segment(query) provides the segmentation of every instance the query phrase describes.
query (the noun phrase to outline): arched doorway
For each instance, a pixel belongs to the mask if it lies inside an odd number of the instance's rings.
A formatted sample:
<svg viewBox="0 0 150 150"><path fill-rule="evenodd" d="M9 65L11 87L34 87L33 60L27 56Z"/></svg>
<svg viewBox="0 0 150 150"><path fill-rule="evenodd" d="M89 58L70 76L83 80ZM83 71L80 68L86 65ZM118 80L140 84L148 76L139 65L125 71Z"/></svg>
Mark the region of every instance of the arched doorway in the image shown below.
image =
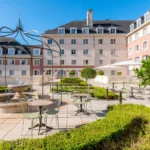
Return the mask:
<svg viewBox="0 0 150 150"><path fill-rule="evenodd" d="M62 77L66 77L66 71L64 70L59 70L57 73L57 77L61 77L62 74Z"/></svg>

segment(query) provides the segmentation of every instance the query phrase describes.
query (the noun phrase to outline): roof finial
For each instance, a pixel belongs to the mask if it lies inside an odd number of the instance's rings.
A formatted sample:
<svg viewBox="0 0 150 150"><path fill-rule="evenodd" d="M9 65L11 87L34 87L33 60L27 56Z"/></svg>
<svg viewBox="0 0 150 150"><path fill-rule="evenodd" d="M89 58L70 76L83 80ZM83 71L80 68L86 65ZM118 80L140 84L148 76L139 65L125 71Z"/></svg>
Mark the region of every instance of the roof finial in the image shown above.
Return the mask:
<svg viewBox="0 0 150 150"><path fill-rule="evenodd" d="M20 19L20 9L18 13L19 17L19 21Z"/></svg>

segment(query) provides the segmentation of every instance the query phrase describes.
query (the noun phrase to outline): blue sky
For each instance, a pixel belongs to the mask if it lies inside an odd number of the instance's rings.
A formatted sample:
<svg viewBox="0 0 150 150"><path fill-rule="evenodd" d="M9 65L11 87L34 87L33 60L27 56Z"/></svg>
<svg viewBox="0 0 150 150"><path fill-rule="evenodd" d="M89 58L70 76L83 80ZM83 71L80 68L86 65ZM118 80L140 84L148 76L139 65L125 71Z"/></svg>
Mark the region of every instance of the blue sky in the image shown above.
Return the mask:
<svg viewBox="0 0 150 150"><path fill-rule="evenodd" d="M41 33L49 29L52 29L58 26L66 23L73 20L84 20L86 16L86 10L90 8L94 10L94 20L112 19L113 20L131 20L136 19L142 15L147 11L150 9L150 0L0 0L0 27L4 25L6 25L12 28L16 26L18 19L18 13L20 9L21 19L21 20L25 30L29 30L33 29L37 30Z"/></svg>

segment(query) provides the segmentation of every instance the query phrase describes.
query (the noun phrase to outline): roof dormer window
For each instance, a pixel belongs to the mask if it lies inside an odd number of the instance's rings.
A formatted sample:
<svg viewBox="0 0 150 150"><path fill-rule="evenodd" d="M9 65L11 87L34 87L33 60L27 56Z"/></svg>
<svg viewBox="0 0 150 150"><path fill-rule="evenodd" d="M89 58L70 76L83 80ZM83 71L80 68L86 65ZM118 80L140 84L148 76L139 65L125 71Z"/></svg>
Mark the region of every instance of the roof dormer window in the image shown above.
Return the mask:
<svg viewBox="0 0 150 150"><path fill-rule="evenodd" d="M89 34L89 28L82 28L82 33L85 34Z"/></svg>
<svg viewBox="0 0 150 150"><path fill-rule="evenodd" d="M114 34L116 33L116 27L113 27L109 28L109 33Z"/></svg>
<svg viewBox="0 0 150 150"><path fill-rule="evenodd" d="M138 28L141 24L141 18L137 20L137 26Z"/></svg>
<svg viewBox="0 0 150 150"><path fill-rule="evenodd" d="M150 18L150 12L149 11L144 15L144 19L146 23Z"/></svg>
<svg viewBox="0 0 150 150"><path fill-rule="evenodd" d="M73 34L77 34L77 28L70 28L70 33Z"/></svg>
<svg viewBox="0 0 150 150"><path fill-rule="evenodd" d="M133 31L134 29L134 24L131 24L130 27L130 31Z"/></svg>
<svg viewBox="0 0 150 150"><path fill-rule="evenodd" d="M102 34L103 34L104 31L103 28L96 28L97 33Z"/></svg>
<svg viewBox="0 0 150 150"><path fill-rule="evenodd" d="M14 55L15 53L15 49L8 49L8 55Z"/></svg>
<svg viewBox="0 0 150 150"><path fill-rule="evenodd" d="M65 28L58 28L58 34L65 34Z"/></svg>

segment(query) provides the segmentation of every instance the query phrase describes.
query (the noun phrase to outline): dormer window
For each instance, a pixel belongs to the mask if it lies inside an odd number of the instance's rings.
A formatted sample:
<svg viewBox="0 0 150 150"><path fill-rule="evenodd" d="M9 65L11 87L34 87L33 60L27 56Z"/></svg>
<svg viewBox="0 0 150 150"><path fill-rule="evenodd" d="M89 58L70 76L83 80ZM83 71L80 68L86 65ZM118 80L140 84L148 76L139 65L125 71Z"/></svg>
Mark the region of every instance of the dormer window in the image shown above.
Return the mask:
<svg viewBox="0 0 150 150"><path fill-rule="evenodd" d="M77 34L77 28L70 28L70 33L73 34Z"/></svg>
<svg viewBox="0 0 150 150"><path fill-rule="evenodd" d="M109 28L109 33L114 34L116 33L116 27L111 28L113 27Z"/></svg>
<svg viewBox="0 0 150 150"><path fill-rule="evenodd" d="M33 52L34 56L39 56L40 54L40 49L34 49Z"/></svg>
<svg viewBox="0 0 150 150"><path fill-rule="evenodd" d="M13 49L8 49L8 55L14 55L15 54L15 50Z"/></svg>
<svg viewBox="0 0 150 150"><path fill-rule="evenodd" d="M103 34L103 28L98 28L96 29L97 33L102 34Z"/></svg>
<svg viewBox="0 0 150 150"><path fill-rule="evenodd" d="M18 49L17 54L22 54L22 52L23 51L19 50Z"/></svg>
<svg viewBox="0 0 150 150"><path fill-rule="evenodd" d="M82 28L82 33L85 34L89 34L89 28Z"/></svg>
<svg viewBox="0 0 150 150"><path fill-rule="evenodd" d="M58 34L65 34L65 28L58 28Z"/></svg>
<svg viewBox="0 0 150 150"><path fill-rule="evenodd" d="M144 19L146 23L150 18L150 15L149 10L144 16Z"/></svg>
<svg viewBox="0 0 150 150"><path fill-rule="evenodd" d="M134 29L134 24L131 24L130 27L130 31L133 31Z"/></svg>
<svg viewBox="0 0 150 150"><path fill-rule="evenodd" d="M1 48L0 50L0 55L4 54L3 53L3 50Z"/></svg>
<svg viewBox="0 0 150 150"><path fill-rule="evenodd" d="M141 24L141 18L137 20L137 26L138 28Z"/></svg>

